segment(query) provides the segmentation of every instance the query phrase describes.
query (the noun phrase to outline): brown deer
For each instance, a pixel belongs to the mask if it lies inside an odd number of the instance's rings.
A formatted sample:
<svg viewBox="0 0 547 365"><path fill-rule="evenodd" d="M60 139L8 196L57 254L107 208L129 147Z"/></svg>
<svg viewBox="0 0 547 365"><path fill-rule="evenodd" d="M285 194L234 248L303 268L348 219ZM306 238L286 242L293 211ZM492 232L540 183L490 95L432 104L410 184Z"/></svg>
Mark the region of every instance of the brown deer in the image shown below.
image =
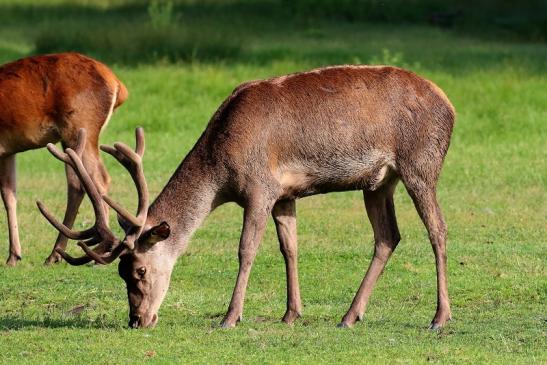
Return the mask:
<svg viewBox="0 0 547 365"><path fill-rule="evenodd" d="M269 216L273 216L287 272L287 309L282 321L290 324L302 314L297 269L296 198L335 191L362 190L367 213L373 228L376 247L372 261L349 310L339 326L349 327L362 318L369 297L375 283L400 239L394 211L393 194L398 180L402 180L427 228L436 259L438 296L436 313L430 328L440 328L451 316L447 289L446 228L436 197L436 185L449 143L455 117L455 110L444 93L432 83L402 69L384 66L338 66L246 83L236 88L215 113L201 137L152 204L148 207L148 195L142 164L144 137L142 129L138 129L135 152L122 143L100 148L118 159L130 172L138 191L138 212L136 217L106 196L102 196L75 152L70 149L55 154L75 169L95 207L97 222L93 228L82 232L73 231L58 221L39 203L40 210L55 227L70 238L86 240L78 243L86 255L75 259L59 249L59 253L71 264L81 264L92 260L105 265L120 257L118 272L127 285L131 327L151 327L158 322L158 310L168 289L171 273L178 256L183 253L192 234L215 207L232 200L244 208L243 228L239 245L239 271L229 308L220 326L233 327L242 317L244 298L250 271ZM118 219L126 234L121 242L108 230L101 209L102 199L118 212Z"/></svg>
<svg viewBox="0 0 547 365"><path fill-rule="evenodd" d="M108 67L97 61L76 53L64 53L25 58L0 66L0 187L8 219L10 248L7 264L13 267L21 257L21 249L19 238L16 211L16 168L15 157L17 153L46 146L49 143L61 142L64 148L76 148L79 128L85 128L87 132L85 150L80 151L85 166L100 191L106 194L110 179L98 154L98 141L100 132L108 122L114 109L123 103L128 94L125 87ZM66 165L66 174L68 186L68 195L64 224L70 228L73 224L84 194L77 177L71 167ZM67 238L60 233L53 250L46 263L58 262L62 257L54 250L66 248Z"/></svg>

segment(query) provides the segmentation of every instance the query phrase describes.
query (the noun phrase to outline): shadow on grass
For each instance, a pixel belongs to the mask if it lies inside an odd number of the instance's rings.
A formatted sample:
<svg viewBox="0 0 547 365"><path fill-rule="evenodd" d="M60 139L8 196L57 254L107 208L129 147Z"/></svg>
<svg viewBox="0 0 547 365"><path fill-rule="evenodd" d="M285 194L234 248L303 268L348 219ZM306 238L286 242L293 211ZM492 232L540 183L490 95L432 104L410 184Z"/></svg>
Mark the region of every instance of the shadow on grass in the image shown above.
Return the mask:
<svg viewBox="0 0 547 365"><path fill-rule="evenodd" d="M108 329L119 329L123 327L118 323L92 320L79 317L69 317L61 319L46 318L44 319L27 319L15 317L0 317L0 331L13 330L22 330L32 328L47 328L51 329L56 328L79 328Z"/></svg>

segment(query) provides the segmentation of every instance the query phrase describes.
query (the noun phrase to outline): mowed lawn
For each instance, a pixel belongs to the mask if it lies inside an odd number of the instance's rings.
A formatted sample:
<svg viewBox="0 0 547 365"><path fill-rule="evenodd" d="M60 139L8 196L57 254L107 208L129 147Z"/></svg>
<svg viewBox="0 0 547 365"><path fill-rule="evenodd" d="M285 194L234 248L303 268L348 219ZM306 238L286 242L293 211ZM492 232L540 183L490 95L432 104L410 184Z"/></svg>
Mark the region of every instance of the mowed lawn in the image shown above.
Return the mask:
<svg viewBox="0 0 547 365"><path fill-rule="evenodd" d="M108 144L120 140L133 144L134 127L145 127L147 146L145 168L152 196L156 195L202 132L214 111L240 82L333 64L358 63L393 64L406 67L438 83L457 107L457 122L437 192L449 228L448 263L453 319L442 331L426 330L436 308L435 260L424 228L402 184L397 188L396 209L402 240L373 292L364 320L349 330L334 327L348 308L372 256L373 238L360 191L311 197L297 202L303 315L292 328L280 323L286 301L284 265L271 221L252 271L242 322L235 329L223 330L217 327L228 305L237 273L237 249L243 210L231 203L216 210L192 239L187 254L179 259L155 330L128 330L126 292L115 265L72 267L64 263L53 267L41 266L55 241L56 231L42 218L34 203L39 198L61 217L66 199L63 166L43 149L18 155L18 213L24 260L15 268L0 267L0 363L333 363L547 363L547 195L547 46L543 43L522 42L421 26L294 20L249 7L175 7L171 26L162 32L194 36L210 45L208 53L201 53L199 44L165 44L195 56L177 61L170 56L153 58L154 45L131 44L150 27L146 6L117 7L125 1L96 1L89 5L65 5L66 1L50 0L34 7L30 1L0 1L0 63L35 53L37 42L47 51L75 43L64 38L87 39L84 51L108 63L129 88L130 99L116 112L101 139ZM128 174L106 155L105 160L112 177L111 196L133 208L136 204L136 194ZM77 227L86 227L93 223L92 210L87 202L81 207ZM2 261L7 257L8 235L3 210L0 231ZM101 41L91 42L93 31L110 41L111 53ZM222 49L224 36L235 45ZM73 241L69 252L80 253Z"/></svg>

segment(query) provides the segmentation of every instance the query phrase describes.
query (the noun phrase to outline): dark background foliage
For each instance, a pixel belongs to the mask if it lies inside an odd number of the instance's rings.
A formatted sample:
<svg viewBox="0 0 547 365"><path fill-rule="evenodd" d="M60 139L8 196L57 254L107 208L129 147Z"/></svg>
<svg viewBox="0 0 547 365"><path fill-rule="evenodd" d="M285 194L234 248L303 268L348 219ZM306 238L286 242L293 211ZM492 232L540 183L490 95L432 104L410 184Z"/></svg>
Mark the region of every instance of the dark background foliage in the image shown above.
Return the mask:
<svg viewBox="0 0 547 365"><path fill-rule="evenodd" d="M290 38L292 34L304 31L309 38L326 38L324 28L333 24L360 27L389 27L402 24L438 28L446 32L472 37L517 42L544 42L547 38L547 2L539 0L521 1L495 0L447 0L395 0L389 1L367 0L269 0L259 1L243 0L221 1L129 1L119 2L106 0L93 2L60 2L56 5L44 5L40 2L8 2L0 7L0 19L4 30L25 28L34 40L32 53L46 53L69 50L84 52L108 61L132 64L161 60L174 61L220 61L268 62L272 59L291 56L274 48L254 50L252 41L256 36L274 35ZM352 38L349 31L346 36Z"/></svg>

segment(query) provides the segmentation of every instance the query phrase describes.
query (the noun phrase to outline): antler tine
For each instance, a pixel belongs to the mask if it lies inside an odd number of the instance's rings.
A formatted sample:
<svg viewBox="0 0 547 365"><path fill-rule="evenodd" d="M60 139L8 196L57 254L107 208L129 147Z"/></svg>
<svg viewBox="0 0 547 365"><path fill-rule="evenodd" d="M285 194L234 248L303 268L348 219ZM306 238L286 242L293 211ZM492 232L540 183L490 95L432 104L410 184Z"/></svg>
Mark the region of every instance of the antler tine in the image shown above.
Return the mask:
<svg viewBox="0 0 547 365"><path fill-rule="evenodd" d="M131 163L137 164L141 159L144 154L145 148L145 144L144 131L142 127L138 127L136 130L136 146L134 151L128 146L122 142L115 142L113 146L103 145L100 146L100 149L108 153L117 159L120 163L128 168Z"/></svg>
<svg viewBox="0 0 547 365"><path fill-rule="evenodd" d="M94 250L92 250L88 247L93 244L98 243L94 238L85 242L80 241L76 244L82 248L86 255L79 257L73 257L67 253L63 249L57 248L56 250L65 260L68 263L73 266L78 266L83 265L92 261L96 261L97 263L105 265L111 262L116 258L121 255L126 248L124 244L118 244L111 253L110 255L100 256L97 251L102 249L101 245ZM118 243L120 242L116 240Z"/></svg>
<svg viewBox="0 0 547 365"><path fill-rule="evenodd" d="M128 212L127 210L107 196L103 196L103 200L110 206L123 218L135 227L142 227L146 220L148 206L149 196L147 185L142 166L142 157L144 153L145 147L144 130L140 127L136 129L136 144L135 151L123 143L115 143L113 147L101 145L102 150L110 154L118 160L129 172L136 186L138 195L138 202L137 215L135 216Z"/></svg>
<svg viewBox="0 0 547 365"><path fill-rule="evenodd" d="M144 130L142 127L138 127L135 132L136 136L136 146L135 151L141 158L144 154L145 150L145 143Z"/></svg>
<svg viewBox="0 0 547 365"><path fill-rule="evenodd" d="M55 251L61 255L65 260L68 264L75 266L79 266L87 263L93 261L95 256L99 253L97 252L106 249L101 244L93 250L94 254L91 256L86 253L84 256L78 257L73 257L60 248L56 248ZM78 244L85 252L92 251L88 248L99 243L103 243L108 242L101 239L101 237L96 235L89 239L85 241L79 241ZM113 244L120 243L117 239L112 242ZM83 247L84 245L86 248L85 250ZM101 261L98 263L102 263Z"/></svg>
<svg viewBox="0 0 547 365"><path fill-rule="evenodd" d="M138 154L134 151L128 146L124 143L120 142L116 142L115 144L114 142L114 148L118 151L128 160L133 163L137 163L141 161L142 156ZM129 161L123 161L127 163Z"/></svg>
<svg viewBox="0 0 547 365"><path fill-rule="evenodd" d="M78 242L78 246L80 246L86 254L88 258L89 257L99 264L106 265L112 262L128 249L127 245L123 243L117 244L109 255L101 256L95 251L90 249L86 244L82 242Z"/></svg>
<svg viewBox="0 0 547 365"><path fill-rule="evenodd" d="M103 241L102 237L96 235L89 239L86 239L84 243L88 246L93 246L98 244L102 242L104 242Z"/></svg>
<svg viewBox="0 0 547 365"><path fill-rule="evenodd" d="M69 228L58 220L52 215L41 201L36 201L37 205L40 211L44 216L50 223L52 225L59 231L68 238L76 240L81 239L88 239L92 237L96 232L94 227L81 231L76 231Z"/></svg>
<svg viewBox="0 0 547 365"><path fill-rule="evenodd" d="M128 147L124 143L118 142L113 145L116 147L120 146L124 148L127 154L131 155L135 153L140 157L142 158L144 154L145 150L145 142L144 129L141 127L137 127L135 131L135 137L136 143L134 152Z"/></svg>
<svg viewBox="0 0 547 365"><path fill-rule="evenodd" d="M46 147L51 154L59 160L63 162L72 166L72 164L66 153L63 152L57 149L57 147L52 143L48 143Z"/></svg>
<svg viewBox="0 0 547 365"><path fill-rule="evenodd" d="M82 162L80 158L75 151L69 148L66 152L72 161L74 166L74 169L90 199L95 213L96 219L95 229L104 240L110 239L114 239L115 237L108 227L108 223L105 212L102 205L102 198Z"/></svg>
<svg viewBox="0 0 547 365"><path fill-rule="evenodd" d="M67 154L57 149L57 147L52 143L48 143L46 147L51 154L58 159L63 162L73 167L74 167L72 163ZM85 149L86 139L86 131L84 128L80 128L78 132L76 145L74 149L78 155L78 156L82 156L83 150Z"/></svg>
<svg viewBox="0 0 547 365"><path fill-rule="evenodd" d="M111 207L121 216L130 223L135 226L139 226L143 224L141 220L134 216L127 210L118 203L116 202L106 195L101 196L105 202Z"/></svg>
<svg viewBox="0 0 547 365"><path fill-rule="evenodd" d="M65 261L69 264L73 266L80 266L90 262L94 259L86 255L84 256L75 258L68 254L63 250L59 248L56 248L55 251L60 254Z"/></svg>

